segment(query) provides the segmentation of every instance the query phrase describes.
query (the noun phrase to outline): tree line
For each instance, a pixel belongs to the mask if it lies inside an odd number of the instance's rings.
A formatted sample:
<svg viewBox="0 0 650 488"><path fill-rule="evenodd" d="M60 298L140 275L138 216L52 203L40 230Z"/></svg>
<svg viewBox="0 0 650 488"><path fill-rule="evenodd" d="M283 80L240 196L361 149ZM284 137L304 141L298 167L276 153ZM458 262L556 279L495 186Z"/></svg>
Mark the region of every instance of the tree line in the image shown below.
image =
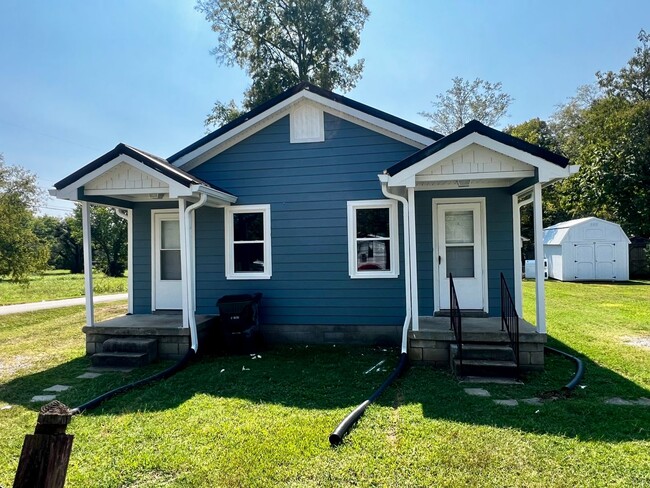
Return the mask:
<svg viewBox="0 0 650 488"><path fill-rule="evenodd" d="M76 273L84 272L82 220L81 206L77 205L71 215L62 218L37 214L38 208L47 196L37 185L37 175L17 165L8 165L0 153L0 276L15 282L27 283L31 275L42 273L48 269L64 269ZM127 266L127 223L111 208L91 206L91 228L93 251L93 265L96 270L104 272L108 276L123 276Z"/></svg>

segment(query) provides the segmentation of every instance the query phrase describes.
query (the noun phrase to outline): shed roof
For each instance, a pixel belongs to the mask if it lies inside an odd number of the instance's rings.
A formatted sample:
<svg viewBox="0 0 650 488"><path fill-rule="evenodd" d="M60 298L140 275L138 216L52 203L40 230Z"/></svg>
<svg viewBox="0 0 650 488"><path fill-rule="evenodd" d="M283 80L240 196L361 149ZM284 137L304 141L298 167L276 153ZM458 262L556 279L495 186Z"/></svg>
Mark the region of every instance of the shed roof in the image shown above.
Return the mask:
<svg viewBox="0 0 650 488"><path fill-rule="evenodd" d="M627 236L619 224L592 216L558 223L544 229L544 245L560 245L571 235L571 231L585 225L596 225L600 227L610 227L616 235L615 238L629 242Z"/></svg>

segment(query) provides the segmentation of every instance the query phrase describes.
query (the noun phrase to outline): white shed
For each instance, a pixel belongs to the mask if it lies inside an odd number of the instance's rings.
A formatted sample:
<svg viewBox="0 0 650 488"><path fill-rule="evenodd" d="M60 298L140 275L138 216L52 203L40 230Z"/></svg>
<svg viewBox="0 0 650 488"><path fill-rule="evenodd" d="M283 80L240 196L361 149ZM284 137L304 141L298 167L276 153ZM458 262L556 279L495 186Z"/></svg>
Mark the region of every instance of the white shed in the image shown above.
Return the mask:
<svg viewBox="0 0 650 488"><path fill-rule="evenodd" d="M594 217L588 217L556 224L544 229L544 253L548 263L548 271L551 278L563 281L588 281L593 280L616 281L627 281L629 277L629 240L620 225Z"/></svg>

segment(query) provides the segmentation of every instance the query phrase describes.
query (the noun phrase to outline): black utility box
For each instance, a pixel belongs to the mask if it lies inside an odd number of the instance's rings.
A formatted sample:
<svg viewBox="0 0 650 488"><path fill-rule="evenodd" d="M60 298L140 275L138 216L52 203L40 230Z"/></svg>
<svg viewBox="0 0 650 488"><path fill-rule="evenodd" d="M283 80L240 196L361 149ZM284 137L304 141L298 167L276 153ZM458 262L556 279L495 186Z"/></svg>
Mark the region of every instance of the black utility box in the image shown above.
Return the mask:
<svg viewBox="0 0 650 488"><path fill-rule="evenodd" d="M259 308L262 297L261 293L240 295L229 295L221 297L217 302L220 315L220 332L225 348L229 353L240 354L256 352L260 342L259 321Z"/></svg>

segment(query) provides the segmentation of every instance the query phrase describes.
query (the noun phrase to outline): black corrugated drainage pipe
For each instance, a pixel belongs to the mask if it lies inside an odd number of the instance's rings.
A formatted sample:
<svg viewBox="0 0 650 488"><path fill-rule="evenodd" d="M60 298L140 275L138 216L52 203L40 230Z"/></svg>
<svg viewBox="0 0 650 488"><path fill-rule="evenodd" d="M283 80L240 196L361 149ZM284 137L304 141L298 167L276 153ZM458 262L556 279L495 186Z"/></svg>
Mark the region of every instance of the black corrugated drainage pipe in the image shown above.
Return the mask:
<svg viewBox="0 0 650 488"><path fill-rule="evenodd" d="M105 401L115 396L135 388L146 385L152 382L170 377L185 367L192 357L196 354L194 350L190 348L186 353L183 358L173 365L163 371L129 384L116 388L97 397L71 410L72 415L79 414L87 410L91 410L97 407Z"/></svg>
<svg viewBox="0 0 650 488"><path fill-rule="evenodd" d="M391 374L377 390L366 400L359 405L349 414L345 418L329 436L329 441L332 446L336 446L341 444L345 435L364 413L368 406L378 398L395 379L399 377L407 365L408 359L407 353L401 353L399 362L397 366Z"/></svg>
<svg viewBox="0 0 650 488"><path fill-rule="evenodd" d="M576 365L576 372L574 376L571 381L562 387L561 391L569 392L573 390L580 382L584 374L584 369L583 362L578 358L563 351L547 346L545 346L545 350L565 357L570 359L574 361Z"/></svg>

